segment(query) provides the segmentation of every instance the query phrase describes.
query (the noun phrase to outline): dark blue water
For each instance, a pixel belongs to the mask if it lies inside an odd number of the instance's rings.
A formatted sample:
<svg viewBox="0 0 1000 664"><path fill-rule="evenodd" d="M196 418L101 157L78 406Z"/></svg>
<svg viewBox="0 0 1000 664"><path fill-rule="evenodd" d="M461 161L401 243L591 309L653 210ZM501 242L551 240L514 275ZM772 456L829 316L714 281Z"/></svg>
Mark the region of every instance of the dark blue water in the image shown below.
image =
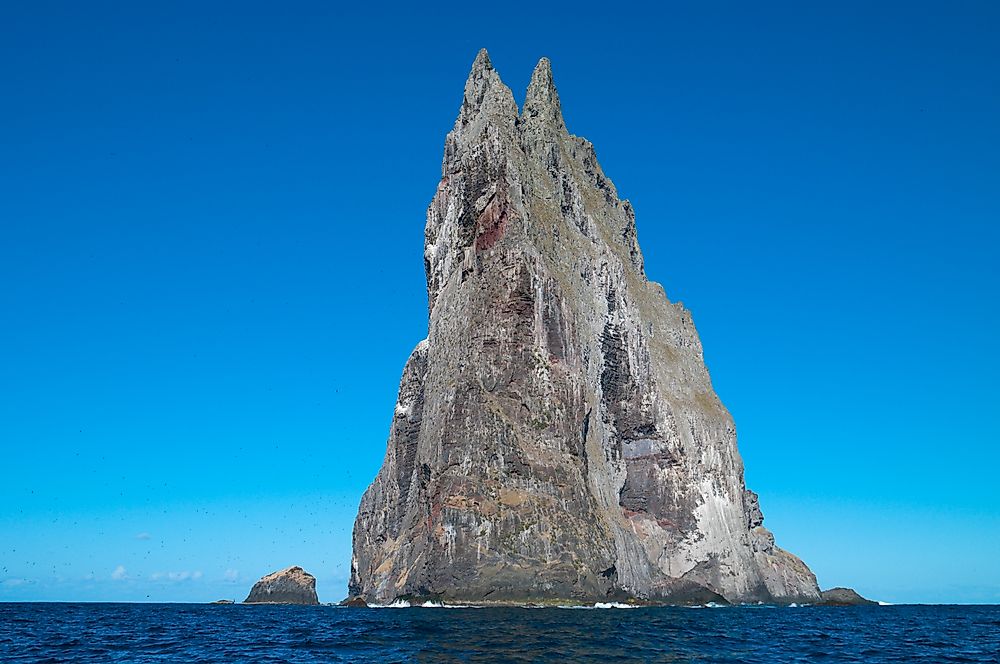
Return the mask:
<svg viewBox="0 0 1000 664"><path fill-rule="evenodd" d="M330 607L115 604L0 604L0 662L410 662L549 662L553 661L722 662L1000 662L1000 606L941 606L754 608L653 608L588 610L556 609L350 609Z"/></svg>

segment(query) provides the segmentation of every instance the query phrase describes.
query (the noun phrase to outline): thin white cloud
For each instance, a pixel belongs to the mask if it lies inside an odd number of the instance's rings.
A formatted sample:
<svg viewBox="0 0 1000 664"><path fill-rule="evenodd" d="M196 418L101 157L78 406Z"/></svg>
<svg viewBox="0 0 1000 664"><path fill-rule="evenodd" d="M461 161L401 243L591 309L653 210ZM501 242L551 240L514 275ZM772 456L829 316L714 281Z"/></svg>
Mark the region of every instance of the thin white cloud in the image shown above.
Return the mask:
<svg viewBox="0 0 1000 664"><path fill-rule="evenodd" d="M141 532L135 535L135 539L140 540L149 540L151 539L151 535L147 532Z"/></svg>
<svg viewBox="0 0 1000 664"><path fill-rule="evenodd" d="M126 569L123 565L119 565L111 572L111 579L116 580L122 580L127 577L127 573Z"/></svg>
<svg viewBox="0 0 1000 664"><path fill-rule="evenodd" d="M239 581L240 575L239 571L235 569L227 569L224 573L224 580L231 582L235 582Z"/></svg>
<svg viewBox="0 0 1000 664"><path fill-rule="evenodd" d="M10 578L3 580L0 584L5 587L16 587L29 584L30 582L29 580L22 578Z"/></svg>
<svg viewBox="0 0 1000 664"><path fill-rule="evenodd" d="M192 580L198 580L202 578L204 573L199 570L193 571L185 571L163 572L155 572L150 575L150 578L155 581L182 582Z"/></svg>

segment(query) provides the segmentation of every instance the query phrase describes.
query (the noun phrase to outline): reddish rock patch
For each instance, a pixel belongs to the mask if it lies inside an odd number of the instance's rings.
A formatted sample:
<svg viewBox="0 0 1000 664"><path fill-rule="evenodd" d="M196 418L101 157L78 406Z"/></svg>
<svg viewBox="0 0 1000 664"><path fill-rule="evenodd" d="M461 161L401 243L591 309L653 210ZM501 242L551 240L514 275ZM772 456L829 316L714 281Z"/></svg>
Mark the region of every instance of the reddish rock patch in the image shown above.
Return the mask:
<svg viewBox="0 0 1000 664"><path fill-rule="evenodd" d="M477 219L478 234L475 243L475 250L479 252L487 250L495 244L504 234L506 230L508 219L511 213L510 206L505 196L497 195L491 200Z"/></svg>

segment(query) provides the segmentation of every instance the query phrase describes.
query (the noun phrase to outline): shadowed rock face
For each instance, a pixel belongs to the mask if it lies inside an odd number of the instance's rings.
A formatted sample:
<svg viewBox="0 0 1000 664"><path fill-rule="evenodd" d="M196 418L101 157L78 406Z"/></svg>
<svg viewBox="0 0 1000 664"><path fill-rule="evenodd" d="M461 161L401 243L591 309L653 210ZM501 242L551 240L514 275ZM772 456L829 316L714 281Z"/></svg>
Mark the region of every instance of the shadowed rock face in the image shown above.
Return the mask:
<svg viewBox="0 0 1000 664"><path fill-rule="evenodd" d="M879 603L865 598L852 589L841 587L837 587L828 590L822 591L821 596L822 600L821 604L833 606L855 606L870 605L875 606Z"/></svg>
<svg viewBox="0 0 1000 664"><path fill-rule="evenodd" d="M286 569L269 574L260 579L254 586L244 603L269 603L314 605L319 604L315 588L316 580L312 575L304 571L301 567L294 566Z"/></svg>
<svg viewBox="0 0 1000 664"><path fill-rule="evenodd" d="M548 60L538 62L521 111L482 50L472 66L458 118L446 140L441 182L427 212L424 259L429 299L429 335L416 346L405 366L383 466L362 500L354 531L351 595L382 603L404 595L462 601L600 600L633 598L666 602L745 601L811 602L820 599L815 577L799 559L775 546L754 494L745 489L732 418L714 393L690 313L646 279L632 209L601 170L590 142L567 133Z"/></svg>

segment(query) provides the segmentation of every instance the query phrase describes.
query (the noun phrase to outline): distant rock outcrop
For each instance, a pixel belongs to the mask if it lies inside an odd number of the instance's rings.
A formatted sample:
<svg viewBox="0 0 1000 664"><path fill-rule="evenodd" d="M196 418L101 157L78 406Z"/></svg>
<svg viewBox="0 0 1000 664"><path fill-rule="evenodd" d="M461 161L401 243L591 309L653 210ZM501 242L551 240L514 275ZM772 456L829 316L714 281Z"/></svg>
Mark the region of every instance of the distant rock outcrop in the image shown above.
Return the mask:
<svg viewBox="0 0 1000 664"><path fill-rule="evenodd" d="M733 420L713 389L690 312L667 298L661 285L647 281L632 208L602 171L591 143L567 132L548 59L537 63L521 111L483 50L474 61L456 122L445 142L441 179L427 213L424 252L430 330L405 363L383 466L362 499L354 531L350 595L378 604L412 596L451 602L610 601L815 603L821 599L815 577L802 561L775 545L753 492L746 490Z"/></svg>
<svg viewBox="0 0 1000 664"><path fill-rule="evenodd" d="M855 590L849 588L837 587L828 590L822 591L821 596L822 600L819 604L831 606L878 605L878 602L867 599L858 594Z"/></svg>
<svg viewBox="0 0 1000 664"><path fill-rule="evenodd" d="M298 604L307 605L315 605L319 603L315 588L317 579L300 567L294 566L269 574L261 578L253 587L244 603Z"/></svg>

